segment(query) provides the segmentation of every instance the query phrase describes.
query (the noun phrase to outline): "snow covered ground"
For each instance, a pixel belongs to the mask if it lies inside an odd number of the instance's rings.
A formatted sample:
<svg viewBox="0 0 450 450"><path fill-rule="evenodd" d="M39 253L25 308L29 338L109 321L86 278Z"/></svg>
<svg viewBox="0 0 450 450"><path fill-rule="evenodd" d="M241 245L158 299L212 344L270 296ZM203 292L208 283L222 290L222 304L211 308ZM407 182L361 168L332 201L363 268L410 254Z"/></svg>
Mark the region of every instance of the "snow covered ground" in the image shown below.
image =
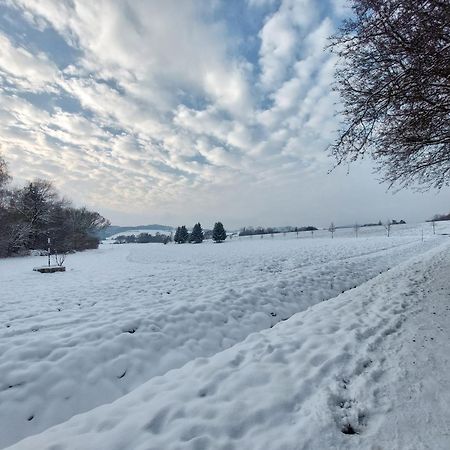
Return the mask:
<svg viewBox="0 0 450 450"><path fill-rule="evenodd" d="M393 227L394 235L388 240L381 229L363 229L356 240L350 231L339 230L333 241L325 231L311 239L308 234L238 239L219 245L145 245L104 246L99 250L69 256L65 274L44 275L30 272L39 257L0 261L0 319L0 446L8 446L27 436L44 431L19 443L16 448L126 449L219 448L252 449L263 448L449 448L448 375L440 370L449 370L449 278L441 275L450 269L448 236L431 236L428 223L423 243L420 226ZM441 350L440 358L432 359L436 348ZM399 406L411 414L398 415ZM424 439L432 431L434 441ZM439 232L446 231L446 225L440 224Z"/></svg>

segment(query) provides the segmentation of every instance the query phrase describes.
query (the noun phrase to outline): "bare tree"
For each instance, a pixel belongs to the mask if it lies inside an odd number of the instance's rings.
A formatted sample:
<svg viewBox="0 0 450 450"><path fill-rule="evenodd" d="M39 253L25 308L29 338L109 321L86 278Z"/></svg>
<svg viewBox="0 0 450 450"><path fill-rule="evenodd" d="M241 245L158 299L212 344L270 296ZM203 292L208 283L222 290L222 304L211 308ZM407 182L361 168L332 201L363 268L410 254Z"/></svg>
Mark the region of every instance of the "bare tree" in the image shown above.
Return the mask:
<svg viewBox="0 0 450 450"><path fill-rule="evenodd" d="M32 228L26 222L25 224L16 213L10 209L10 205L13 193L8 187L11 177L9 176L7 164L0 155L0 257L9 256L25 249Z"/></svg>
<svg viewBox="0 0 450 450"><path fill-rule="evenodd" d="M97 233L111 224L111 223L97 212L90 211L83 207L81 208L67 208L66 212L68 216L68 225L71 229L70 237L72 241L71 248L83 249L94 248L98 245L98 240Z"/></svg>
<svg viewBox="0 0 450 450"><path fill-rule="evenodd" d="M356 222L353 227L354 232L355 234L356 239L358 236L360 225Z"/></svg>
<svg viewBox="0 0 450 450"><path fill-rule="evenodd" d="M55 252L53 256L54 256L54 258L56 265L60 267L63 266L65 260L67 255L67 253L59 253L59 254Z"/></svg>
<svg viewBox="0 0 450 450"><path fill-rule="evenodd" d="M2 189L6 186L10 179L9 173L8 172L8 168L5 160L3 159L1 155L0 156L0 189Z"/></svg>
<svg viewBox="0 0 450 450"><path fill-rule="evenodd" d="M3 208L3 212L6 209L8 201L9 201L10 193L8 190L8 185L11 179L8 171L8 167L5 161L0 154L0 221L1 219L1 211Z"/></svg>
<svg viewBox="0 0 450 450"><path fill-rule="evenodd" d="M19 253L26 250L26 246L28 241L31 230L31 228L29 224L22 222L14 222L10 217L10 220L2 225L0 225L0 257L5 256L10 256L16 253Z"/></svg>
<svg viewBox="0 0 450 450"><path fill-rule="evenodd" d="M341 95L343 106L342 115L344 119L338 139L330 149L338 164L354 161L369 153L378 164L377 168L383 175L381 180L402 187L416 183L424 188L441 187L449 184L450 178L450 2L446 0L351 0L353 17L345 22L336 36L332 39L331 48L338 57L335 88Z"/></svg>
<svg viewBox="0 0 450 450"><path fill-rule="evenodd" d="M336 228L333 222L332 221L328 229L328 230L331 234L332 238L334 238L334 234L336 230Z"/></svg>
<svg viewBox="0 0 450 450"><path fill-rule="evenodd" d="M384 227L386 231L387 237L390 237L390 232L392 224L392 222L389 218L384 225Z"/></svg>
<svg viewBox="0 0 450 450"><path fill-rule="evenodd" d="M11 200L11 208L20 216L21 220L29 225L30 229L29 244L30 248L41 248L45 247L47 231L52 218L52 214L56 206L60 205L63 201L61 200L52 183L46 180L39 179L28 183L21 189L15 192Z"/></svg>
<svg viewBox="0 0 450 450"><path fill-rule="evenodd" d="M4 227L6 220L7 208L6 210L7 204L7 192L6 188L8 183L10 179L7 166L5 160L0 156L0 241L3 235L2 230Z"/></svg>
<svg viewBox="0 0 450 450"><path fill-rule="evenodd" d="M42 249L47 247L47 238L51 238L57 261L61 261L66 257L61 255L67 251L97 248L100 240L99 235L100 231L109 225L109 221L96 212L90 211L85 208L75 208L65 199L60 197L51 182L39 179L25 184L24 188L18 189L9 188L8 184L10 180L7 164L0 155L0 257L4 257L25 252L31 249Z"/></svg>

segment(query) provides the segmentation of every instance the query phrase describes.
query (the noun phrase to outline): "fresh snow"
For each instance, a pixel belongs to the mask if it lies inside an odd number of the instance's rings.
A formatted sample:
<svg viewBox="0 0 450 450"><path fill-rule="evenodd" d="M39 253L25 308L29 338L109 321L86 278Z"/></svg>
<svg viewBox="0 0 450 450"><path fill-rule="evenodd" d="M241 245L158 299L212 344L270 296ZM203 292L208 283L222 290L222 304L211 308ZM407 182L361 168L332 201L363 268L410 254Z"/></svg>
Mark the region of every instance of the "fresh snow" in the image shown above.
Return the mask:
<svg viewBox="0 0 450 450"><path fill-rule="evenodd" d="M218 245L170 245L144 244L112 246L69 256L65 274L45 275L30 272L39 257L0 261L0 316L4 325L0 331L0 446L7 446L35 433L12 448L31 449L118 449L227 448L231 449L424 448L449 449L449 335L448 284L448 237L428 235L421 242L421 226L392 227L398 233L387 239L381 229L363 229L358 239L317 233L315 238L288 236L237 239ZM434 433L433 441L425 440L419 433Z"/></svg>

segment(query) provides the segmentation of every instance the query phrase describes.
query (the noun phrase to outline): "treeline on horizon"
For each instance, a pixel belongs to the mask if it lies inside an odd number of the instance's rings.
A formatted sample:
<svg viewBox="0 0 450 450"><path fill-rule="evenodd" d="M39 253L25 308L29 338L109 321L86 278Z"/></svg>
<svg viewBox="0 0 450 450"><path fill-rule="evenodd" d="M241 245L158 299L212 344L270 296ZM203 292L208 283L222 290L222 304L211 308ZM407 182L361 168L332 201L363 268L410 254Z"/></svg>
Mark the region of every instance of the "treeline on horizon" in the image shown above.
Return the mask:
<svg viewBox="0 0 450 450"><path fill-rule="evenodd" d="M143 243L161 243L166 244L173 241L178 244L189 243L201 243L206 239L212 239L217 243L224 241L227 237L227 235L223 225L221 222L216 222L213 229L204 231L200 223L195 224L191 232L190 233L185 225L177 227L175 234L172 239L172 233L168 235L158 232L154 235L144 232L138 234L124 235L120 235L114 238L114 244Z"/></svg>
<svg viewBox="0 0 450 450"><path fill-rule="evenodd" d="M162 234L158 232L154 235L146 232L143 232L136 235L135 234L127 235L120 235L114 238L114 244L142 243L161 243L166 244L172 241L171 235Z"/></svg>
<svg viewBox="0 0 450 450"><path fill-rule="evenodd" d="M0 156L0 257L28 254L30 250L44 250L48 248L48 237L51 241L50 247L53 253L66 253L74 251L97 248L100 241L98 232L111 224L97 212L91 211L84 207L78 208L73 206L68 199L61 197L50 181L41 179L27 182L21 187L10 187L11 178L6 163Z"/></svg>
<svg viewBox="0 0 450 450"><path fill-rule="evenodd" d="M438 214L434 215L432 219L426 221L428 222L445 221L449 221L450 219L450 213L446 214Z"/></svg>
<svg viewBox="0 0 450 450"><path fill-rule="evenodd" d="M187 243L201 243L203 240L212 239L216 242L222 242L227 238L227 234L221 222L217 222L214 226L214 230L203 230L201 224L197 223L190 233L185 225L177 227L174 237L171 232L170 235L158 232L154 235L147 232L142 232L138 234L119 235L114 238L114 244L143 243L161 243L166 244L173 241L178 244ZM289 226L277 228L275 227L255 227L250 226L241 228L239 232L229 234L230 240L234 234L240 236L268 235L283 234L296 232L298 236L299 232L313 232L319 229L314 226L309 226L297 227ZM360 228L378 226L384 226L381 220L377 223L370 223L340 226L336 226L332 223L327 230L333 233L340 228ZM403 220L393 220L386 222L390 225L398 225L407 223Z"/></svg>
<svg viewBox="0 0 450 450"><path fill-rule="evenodd" d="M319 230L313 226L306 226L304 227L288 227L281 229L270 227L265 228L263 227L255 227L257 228L249 227L245 227L240 230L239 235L240 236L262 235L269 234L273 235L274 234L284 233L291 232L297 232L314 231Z"/></svg>

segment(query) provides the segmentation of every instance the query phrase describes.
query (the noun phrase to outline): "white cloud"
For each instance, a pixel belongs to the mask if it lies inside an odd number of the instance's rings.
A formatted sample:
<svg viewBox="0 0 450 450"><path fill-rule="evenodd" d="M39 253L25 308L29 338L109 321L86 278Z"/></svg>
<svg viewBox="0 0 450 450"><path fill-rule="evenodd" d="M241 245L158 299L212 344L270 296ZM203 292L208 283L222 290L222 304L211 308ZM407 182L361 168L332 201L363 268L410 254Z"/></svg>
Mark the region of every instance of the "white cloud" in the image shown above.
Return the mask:
<svg viewBox="0 0 450 450"><path fill-rule="evenodd" d="M283 0L279 8L265 23L259 34L261 41L260 55L261 77L261 84L265 89L270 91L277 87L288 77L293 64L301 51L304 39L316 23L319 17L317 13L317 5L310 0Z"/></svg>
<svg viewBox="0 0 450 450"><path fill-rule="evenodd" d="M19 108L10 94L4 93L9 102L2 112L10 115L6 127L9 133L3 144L7 154L21 154L27 160L44 160L48 163L35 165L29 176L41 171L64 174L64 181L59 181L70 195L113 208L135 210L143 204L159 205L162 194L171 199L180 197L181 192L207 196L217 187L236 186L267 179L274 183L295 178L304 158L314 159L310 145L315 143L314 132L299 131L323 118L319 113L314 120L302 112L302 104L310 98L320 105L322 92L311 91L311 80L318 61L316 46L309 52L299 52L299 39L313 29L315 15L308 12L308 2L283 1L276 12L270 12L260 32L261 42L260 58L261 86L254 81L255 68L238 53L224 23L213 20L213 7L197 1L155 3L142 1L99 2L42 0L31 3L21 0L9 0L25 13L28 22L41 29L50 25L77 51L78 57L60 73L43 54L36 59L47 67L38 75L31 72L23 79L44 87L54 82L59 91L76 99L89 114L68 112L60 107L51 112L36 113L30 103L22 100ZM268 94L258 88L269 89L273 107L267 110L257 109L257 103ZM25 177L28 169L22 167L18 170ZM263 6L274 8L270 2Z"/></svg>
<svg viewBox="0 0 450 450"><path fill-rule="evenodd" d="M291 207L282 212L280 198L307 191L313 186L321 186L331 165L324 151L336 127L333 102L338 101L331 91L334 59L323 49L334 29L336 16L346 14L341 0L329 0L327 9L310 0L248 0L249 13L265 14L258 32L248 37L248 42L261 44L252 56L241 51L246 38L237 39L230 24L220 18L220 8L231 7L225 2L205 2L198 0L152 2L141 0L92 1L82 0L6 0L36 29L52 28L74 49L73 60L61 72L52 58L52 46L38 52L19 46L13 36L0 33L0 149L11 163L12 172L20 179L41 176L51 177L68 196L97 208L119 211L112 220L131 214L154 221L224 215L223 219L263 223L272 208L277 218L272 224L296 217ZM48 95L45 109L24 94ZM232 25L245 27L244 18L239 18ZM74 104L66 108L66 100Z"/></svg>
<svg viewBox="0 0 450 450"><path fill-rule="evenodd" d="M19 46L15 46L8 37L0 33L0 73L9 83L13 83L20 88L31 91L39 91L43 90L50 91L55 91L55 85L59 79L57 66L51 62L44 53L33 54L24 48Z"/></svg>

